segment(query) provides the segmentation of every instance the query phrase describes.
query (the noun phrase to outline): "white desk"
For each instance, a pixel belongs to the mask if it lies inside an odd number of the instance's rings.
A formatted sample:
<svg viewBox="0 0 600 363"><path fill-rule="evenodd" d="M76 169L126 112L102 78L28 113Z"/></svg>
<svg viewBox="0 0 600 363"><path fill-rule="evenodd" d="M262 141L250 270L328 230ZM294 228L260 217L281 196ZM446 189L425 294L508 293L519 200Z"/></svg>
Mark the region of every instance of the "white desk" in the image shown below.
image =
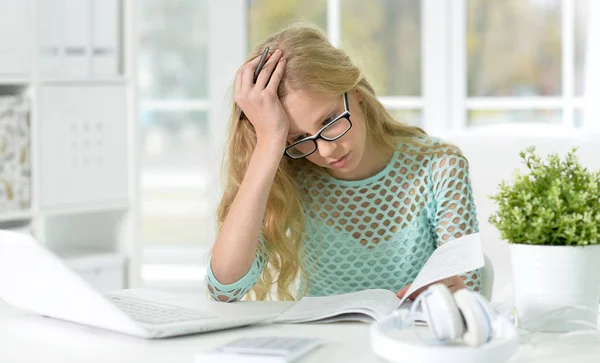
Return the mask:
<svg viewBox="0 0 600 363"><path fill-rule="evenodd" d="M302 359L298 363L319 362L335 363L340 362L383 362L370 350L369 333L369 325L364 323L348 323L287 325L265 325L232 329L232 330L161 340L145 340L22 313L8 307L0 301L0 363L42 362L79 363L141 362L146 363L193 363L195 354L239 337L255 335L302 336L320 337L326 340L327 344ZM538 349L530 345L521 345L519 352L509 362L542 362L546 363L563 362L575 363L600 362L600 342L597 337L569 338L559 340L555 334L536 334L533 339ZM271 303L252 303L248 306L257 311L285 310L289 303L269 302ZM187 307L198 306L202 300L190 298L175 301L179 305ZM244 302L235 304L242 310Z"/></svg>

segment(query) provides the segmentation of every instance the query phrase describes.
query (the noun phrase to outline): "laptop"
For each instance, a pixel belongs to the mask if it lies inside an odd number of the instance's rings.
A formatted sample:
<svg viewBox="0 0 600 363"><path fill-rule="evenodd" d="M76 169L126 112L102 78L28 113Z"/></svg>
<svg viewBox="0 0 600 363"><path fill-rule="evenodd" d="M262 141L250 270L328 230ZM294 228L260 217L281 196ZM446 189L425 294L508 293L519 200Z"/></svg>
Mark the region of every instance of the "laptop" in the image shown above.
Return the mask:
<svg viewBox="0 0 600 363"><path fill-rule="evenodd" d="M35 240L32 236L18 232L0 230L0 299L17 308L45 316L139 337L152 339L215 331L265 322L275 316L260 314L220 314L213 309L211 312L185 308L143 298L144 294L128 294L126 290L107 293L101 293L93 288L78 275L63 264L59 258Z"/></svg>

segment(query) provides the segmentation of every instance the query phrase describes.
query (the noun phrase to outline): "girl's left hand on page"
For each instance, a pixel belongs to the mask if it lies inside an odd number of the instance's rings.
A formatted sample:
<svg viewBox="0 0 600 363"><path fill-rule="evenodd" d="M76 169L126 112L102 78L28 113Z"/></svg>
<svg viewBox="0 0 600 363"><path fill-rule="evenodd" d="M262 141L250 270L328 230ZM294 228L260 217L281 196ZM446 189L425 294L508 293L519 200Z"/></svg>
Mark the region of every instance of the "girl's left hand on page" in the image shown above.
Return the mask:
<svg viewBox="0 0 600 363"><path fill-rule="evenodd" d="M430 286L437 283L442 283L446 285L449 289L452 294L460 289L466 288L462 279L458 276L453 276L448 278L437 281L425 286L418 289L411 294L408 298L409 300L413 301L423 292ZM403 288L399 291L397 293L398 298L403 298L406 293L409 289L412 284L408 284Z"/></svg>

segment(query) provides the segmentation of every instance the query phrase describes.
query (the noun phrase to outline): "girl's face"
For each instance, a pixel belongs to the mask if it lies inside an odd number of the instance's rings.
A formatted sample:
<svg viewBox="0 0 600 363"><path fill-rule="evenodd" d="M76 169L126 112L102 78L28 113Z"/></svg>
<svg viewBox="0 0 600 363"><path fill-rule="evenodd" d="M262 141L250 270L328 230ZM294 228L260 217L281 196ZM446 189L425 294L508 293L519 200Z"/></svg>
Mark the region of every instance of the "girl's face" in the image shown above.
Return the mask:
<svg viewBox="0 0 600 363"><path fill-rule="evenodd" d="M328 170L331 175L337 178L349 180L362 177L363 169L361 161L365 153L367 139L364 116L361 109L362 96L357 90L348 91L348 108L352 125L348 132L335 141L328 141L321 139L316 140L317 150L306 158L313 163ZM344 106L343 95L335 96L304 90L290 91L281 101L290 121L290 128L288 136L288 145L303 138L314 135L326 124L344 112Z"/></svg>

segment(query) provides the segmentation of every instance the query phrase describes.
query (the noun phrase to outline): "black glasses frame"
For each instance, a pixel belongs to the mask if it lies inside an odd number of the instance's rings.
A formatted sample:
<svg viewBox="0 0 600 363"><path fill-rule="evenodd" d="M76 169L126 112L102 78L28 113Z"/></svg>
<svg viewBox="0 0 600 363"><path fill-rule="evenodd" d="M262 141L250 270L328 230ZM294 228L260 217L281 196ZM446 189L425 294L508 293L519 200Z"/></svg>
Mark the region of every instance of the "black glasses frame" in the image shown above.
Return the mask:
<svg viewBox="0 0 600 363"><path fill-rule="evenodd" d="M345 111L341 114L336 117L319 130L315 135L307 137L296 142L286 147L284 151L285 155L293 159L299 159L304 158L310 155L316 151L318 146L317 145L316 140L321 139L328 141L334 141L340 138L346 134L352 127L352 122L350 118L350 113L348 105L348 97L347 92L344 92L343 97L344 103L344 107ZM350 126L347 130L340 135L334 138L328 138L322 135L322 133L332 126L336 122L343 118L344 118L349 122ZM289 154L287 151L299 144L310 140L314 145L314 150L307 154L300 157L296 157Z"/></svg>

